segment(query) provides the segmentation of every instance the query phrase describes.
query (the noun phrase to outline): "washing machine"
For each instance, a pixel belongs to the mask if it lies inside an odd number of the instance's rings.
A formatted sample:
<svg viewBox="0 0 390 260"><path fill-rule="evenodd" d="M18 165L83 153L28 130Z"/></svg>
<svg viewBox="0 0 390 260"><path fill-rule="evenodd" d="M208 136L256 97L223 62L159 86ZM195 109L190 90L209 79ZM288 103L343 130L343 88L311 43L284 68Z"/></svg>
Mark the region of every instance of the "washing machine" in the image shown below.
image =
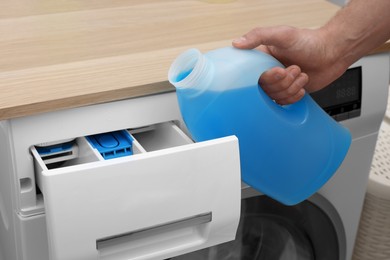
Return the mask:
<svg viewBox="0 0 390 260"><path fill-rule="evenodd" d="M298 205L285 206L269 198L240 181L237 137L232 136L195 144L190 138L182 122L176 96L173 92L47 113L0 122L0 163L2 167L0 175L0 260L160 260L164 259L267 260L350 260L356 236L372 159L379 129L386 109L389 79L389 57L387 53L366 56L354 64L343 76L321 92L314 93L313 97L327 113L350 129L353 141L346 158L334 176L315 195ZM107 160L102 156L112 156L94 148L89 139L95 137L107 149L116 134L132 135L123 144L130 142L136 155ZM55 143L48 155L44 143L60 140L60 151ZM125 145L115 152L127 152ZM70 137L76 139L68 146Z"/></svg>
<svg viewBox="0 0 390 260"><path fill-rule="evenodd" d="M389 55L373 55L365 57L349 68L347 72L326 88L311 95L323 109L337 121L349 128L352 134L352 143L347 156L338 171L320 191L307 200L295 206L285 206L263 195L243 183L242 187L241 216L236 239L230 242L173 258L172 260L323 260L347 260L351 259L372 159L380 125L383 118L387 102L389 78Z"/></svg>

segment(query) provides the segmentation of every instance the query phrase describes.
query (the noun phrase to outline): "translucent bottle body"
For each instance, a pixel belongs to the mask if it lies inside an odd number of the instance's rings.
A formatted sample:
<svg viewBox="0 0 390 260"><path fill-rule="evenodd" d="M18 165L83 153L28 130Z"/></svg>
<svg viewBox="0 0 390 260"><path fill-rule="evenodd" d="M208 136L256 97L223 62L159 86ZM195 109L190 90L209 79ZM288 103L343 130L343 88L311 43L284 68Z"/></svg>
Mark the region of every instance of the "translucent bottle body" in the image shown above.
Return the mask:
<svg viewBox="0 0 390 260"><path fill-rule="evenodd" d="M170 73L170 83L184 82L183 87L177 87L177 94L182 115L187 126L194 140L202 141L235 134L239 140L242 180L259 191L287 205L297 204L310 196L326 183L329 178L334 174L346 155L351 141L350 132L331 118L307 95L300 101L290 106L280 106L274 103L263 91L258 85L258 78L267 69L282 65L270 56L254 50L248 51L239 50L232 48L223 48L208 53L203 56L208 62L207 69L198 75L198 79L191 78L199 72L195 62L192 69L186 69L184 73ZM181 65L175 62L172 66Z"/></svg>

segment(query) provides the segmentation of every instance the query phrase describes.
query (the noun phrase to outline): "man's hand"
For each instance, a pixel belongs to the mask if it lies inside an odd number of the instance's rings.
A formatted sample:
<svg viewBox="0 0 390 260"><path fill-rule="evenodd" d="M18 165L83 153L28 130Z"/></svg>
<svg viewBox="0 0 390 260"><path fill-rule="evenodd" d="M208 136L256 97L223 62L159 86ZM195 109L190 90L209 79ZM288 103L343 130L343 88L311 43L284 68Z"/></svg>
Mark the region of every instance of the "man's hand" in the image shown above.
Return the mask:
<svg viewBox="0 0 390 260"><path fill-rule="evenodd" d="M279 68L274 68L264 73L259 80L260 85L268 95L278 103L283 105L294 103L303 97L306 90L310 92L316 91L324 87L339 77L347 69L347 65L338 61L331 49L327 46L326 42L323 38L320 30L315 30L301 29L285 26L276 26L278 27L258 28L254 29L238 39L233 41L233 46L237 48L246 49L250 49L257 48L272 55L287 67L285 69Z"/></svg>
<svg viewBox="0 0 390 260"><path fill-rule="evenodd" d="M304 89L309 92L320 90L341 76L352 64L375 48L390 39L390 31L389 27L390 21L390 0L378 0L374 2L363 0L351 0L345 7L341 9L323 26L317 29L302 29L286 26L281 26L261 28L255 28L240 38L233 41L233 46L237 48L246 49L258 48L272 55L287 67L286 69L274 68L264 73L260 79L260 85L270 97L280 104L287 104L295 102L304 95Z"/></svg>

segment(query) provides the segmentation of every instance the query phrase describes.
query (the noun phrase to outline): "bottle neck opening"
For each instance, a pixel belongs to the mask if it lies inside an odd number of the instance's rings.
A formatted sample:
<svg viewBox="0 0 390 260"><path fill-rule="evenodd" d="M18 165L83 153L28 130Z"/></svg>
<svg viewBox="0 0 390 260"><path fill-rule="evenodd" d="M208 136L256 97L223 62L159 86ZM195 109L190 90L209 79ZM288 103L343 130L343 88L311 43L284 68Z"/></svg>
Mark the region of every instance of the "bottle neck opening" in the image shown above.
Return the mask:
<svg viewBox="0 0 390 260"><path fill-rule="evenodd" d="M190 49L178 56L171 66L169 70L168 77L169 82L177 88L181 89L184 88L198 88L204 86L205 81L209 75L208 71L210 68L210 64L207 59L199 50L195 49Z"/></svg>

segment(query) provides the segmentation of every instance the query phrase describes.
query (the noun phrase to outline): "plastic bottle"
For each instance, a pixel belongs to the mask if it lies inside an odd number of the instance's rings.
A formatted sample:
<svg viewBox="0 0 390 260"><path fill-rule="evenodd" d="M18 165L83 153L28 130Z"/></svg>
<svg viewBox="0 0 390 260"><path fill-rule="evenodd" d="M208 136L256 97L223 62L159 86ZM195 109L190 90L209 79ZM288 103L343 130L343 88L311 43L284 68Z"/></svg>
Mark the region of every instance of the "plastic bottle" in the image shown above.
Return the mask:
<svg viewBox="0 0 390 260"><path fill-rule="evenodd" d="M261 192L286 205L294 205L306 199L322 187L337 170L347 153L351 142L351 136L348 130L325 113L308 94L295 104L284 106L277 105L258 85L258 79L263 72L273 67L283 65L271 56L256 50L241 50L231 47L226 47L203 54L194 48L179 55L170 67L168 79L175 86L181 112L186 125L193 139L197 142L236 134L239 140L241 171L242 180L249 185Z"/></svg>

